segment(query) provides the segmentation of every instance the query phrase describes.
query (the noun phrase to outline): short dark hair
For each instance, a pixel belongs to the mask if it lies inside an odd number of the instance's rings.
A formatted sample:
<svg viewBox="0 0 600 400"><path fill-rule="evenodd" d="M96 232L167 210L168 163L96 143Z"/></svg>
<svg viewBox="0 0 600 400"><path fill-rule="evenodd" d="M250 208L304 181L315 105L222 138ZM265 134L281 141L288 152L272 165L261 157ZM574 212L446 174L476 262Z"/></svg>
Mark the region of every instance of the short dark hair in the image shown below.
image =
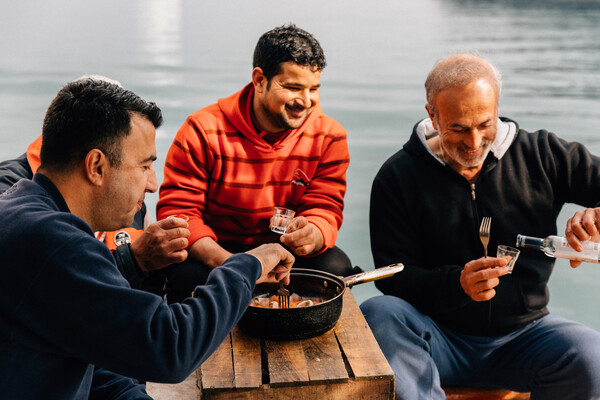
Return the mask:
<svg viewBox="0 0 600 400"><path fill-rule="evenodd" d="M268 80L280 72L280 64L285 62L292 61L297 64L303 66L310 66L320 71L326 66L326 62L324 53L318 41L309 33L292 24L279 27L265 33L260 37L254 51L253 68L260 67Z"/></svg>
<svg viewBox="0 0 600 400"><path fill-rule="evenodd" d="M131 91L124 89L117 82L88 77L70 82L61 89L51 103L45 115L42 132L41 167L55 170L72 168L82 162L90 150L97 148L104 153L112 166L119 166L122 156L120 147L121 141L131 132L131 114L138 114L146 118L157 128L162 124L162 112L154 102L147 102Z"/></svg>

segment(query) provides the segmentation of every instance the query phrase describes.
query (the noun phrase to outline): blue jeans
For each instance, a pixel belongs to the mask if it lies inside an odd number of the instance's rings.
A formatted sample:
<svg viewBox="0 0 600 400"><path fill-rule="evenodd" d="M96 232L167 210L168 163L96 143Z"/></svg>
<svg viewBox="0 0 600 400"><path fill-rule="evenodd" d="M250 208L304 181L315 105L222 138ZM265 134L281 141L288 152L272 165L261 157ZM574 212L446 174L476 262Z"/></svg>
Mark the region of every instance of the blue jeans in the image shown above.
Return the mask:
<svg viewBox="0 0 600 400"><path fill-rule="evenodd" d="M378 296L363 302L361 309L372 331L395 374L395 399L415 400L446 399L440 385L462 385L499 387L516 391L531 392L531 399L600 399L600 333L583 325L557 316L549 315L535 321L523 328L501 337L483 337L460 334L439 325L405 301L393 296Z"/></svg>

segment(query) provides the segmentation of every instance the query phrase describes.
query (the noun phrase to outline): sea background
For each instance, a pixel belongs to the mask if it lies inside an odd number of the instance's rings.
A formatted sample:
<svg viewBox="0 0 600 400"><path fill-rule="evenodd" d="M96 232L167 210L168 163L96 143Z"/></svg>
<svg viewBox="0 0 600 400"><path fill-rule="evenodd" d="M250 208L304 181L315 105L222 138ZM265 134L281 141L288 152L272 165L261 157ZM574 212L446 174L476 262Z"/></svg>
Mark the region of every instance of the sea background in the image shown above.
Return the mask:
<svg viewBox="0 0 600 400"><path fill-rule="evenodd" d="M347 130L351 158L343 224L337 244L347 251L354 264L372 270L368 228L369 195L372 181L382 163L406 143L414 123L426 116L423 82L434 62L450 52L475 50L495 63L505 75L499 114L515 119L527 131L545 128L570 141L581 141L594 153L600 155L600 6L600 1L525 0L380 0L373 2L350 0L306 0L302 2L279 0L194 1L190 0L15 1L0 0L0 160L17 157L40 133L45 110L56 93L66 82L86 74L101 74L117 80L146 99L156 101L163 110L165 121L157 135L158 160L155 167L161 183L164 158L174 136L188 114L238 90L250 80L252 53L258 37L268 29L291 22L311 32L324 48L328 64L322 75L321 104L326 113L342 123ZM585 264L574 270L563 260L557 261L550 283L550 311L600 329L600 265ZM372 282L352 288L358 302L379 293ZM558 233L563 233L566 221L579 207L567 205L558 220ZM153 216L158 194L149 194L145 199Z"/></svg>

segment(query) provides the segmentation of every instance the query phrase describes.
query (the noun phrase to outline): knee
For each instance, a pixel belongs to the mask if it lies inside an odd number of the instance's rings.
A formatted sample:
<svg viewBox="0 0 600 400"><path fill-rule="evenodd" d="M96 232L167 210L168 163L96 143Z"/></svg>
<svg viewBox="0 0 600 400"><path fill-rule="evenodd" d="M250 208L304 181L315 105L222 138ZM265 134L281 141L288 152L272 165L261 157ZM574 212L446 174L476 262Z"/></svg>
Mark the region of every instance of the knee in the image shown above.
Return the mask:
<svg viewBox="0 0 600 400"><path fill-rule="evenodd" d="M600 376L600 334L598 334L595 341L587 341L584 343L581 342L573 361L574 366L572 375L579 381L578 386L586 391L589 396L588 398L598 398L600 395L600 379L597 378Z"/></svg>
<svg viewBox="0 0 600 400"><path fill-rule="evenodd" d="M367 300L361 304L360 308L365 318L373 332L384 332L389 331L393 325L397 325L398 321L398 315L402 315L405 301L393 296L377 296Z"/></svg>
<svg viewBox="0 0 600 400"><path fill-rule="evenodd" d="M348 276L353 274L363 272L359 269L353 268L350 260L346 253L335 245L333 248L327 250L321 254L313 257L297 257L294 265L297 267L313 269L327 272L339 276Z"/></svg>

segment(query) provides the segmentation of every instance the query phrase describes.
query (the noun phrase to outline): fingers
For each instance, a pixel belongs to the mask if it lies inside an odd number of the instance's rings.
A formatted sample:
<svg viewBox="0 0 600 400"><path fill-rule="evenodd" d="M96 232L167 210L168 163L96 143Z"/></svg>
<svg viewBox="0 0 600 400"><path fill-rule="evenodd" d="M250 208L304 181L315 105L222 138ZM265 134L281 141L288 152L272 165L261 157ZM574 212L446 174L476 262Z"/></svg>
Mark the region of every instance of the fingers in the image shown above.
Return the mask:
<svg viewBox="0 0 600 400"><path fill-rule="evenodd" d="M295 260L293 255L278 244L271 243L262 245L254 249L249 250L245 253L251 254L258 258L262 266L262 271L261 275L257 281L257 283L266 282L277 282L283 279L285 283L289 283L289 273Z"/></svg>
<svg viewBox="0 0 600 400"><path fill-rule="evenodd" d="M151 270L163 268L168 265L184 261L188 254L186 250L189 243L187 238L190 236L190 232L187 228L187 221L177 218L168 218L149 225L142 235L131 244L131 248L140 266L143 270Z"/></svg>
<svg viewBox="0 0 600 400"><path fill-rule="evenodd" d="M460 282L463 289L468 296L475 301L487 301L494 297L497 292L493 289L500 284L499 277L510 273L506 267L508 260L504 258L488 257L472 261L466 264L461 273Z"/></svg>
<svg viewBox="0 0 600 400"><path fill-rule="evenodd" d="M572 268L576 268L580 265L581 265L582 262L580 261L574 260L570 260L570 265Z"/></svg>
<svg viewBox="0 0 600 400"><path fill-rule="evenodd" d="M308 225L308 221L305 217L301 216L294 218L289 224L286 229L286 234L290 234L291 233L299 230L307 226Z"/></svg>
<svg viewBox="0 0 600 400"><path fill-rule="evenodd" d="M568 220L566 225L565 236L570 246L574 248L577 251L581 251L584 249L580 242L588 240L595 241L600 240L600 229L598 225L600 218L600 208L590 208L578 211Z"/></svg>
<svg viewBox="0 0 600 400"><path fill-rule="evenodd" d="M319 229L313 224L309 223L307 219L301 216L296 218L291 224L294 224L291 230L289 225L285 234L280 237L280 241L292 250L296 255L301 256L309 255L321 249L323 245L323 238Z"/></svg>
<svg viewBox="0 0 600 400"><path fill-rule="evenodd" d="M166 265L174 264L182 262L186 260L188 256L188 252L185 250L176 250L178 251L174 251L167 254L165 262Z"/></svg>
<svg viewBox="0 0 600 400"><path fill-rule="evenodd" d="M167 230L179 227L186 228L188 228L189 224L186 220L181 218L175 217L169 217L155 223L153 224L157 224L160 228Z"/></svg>

